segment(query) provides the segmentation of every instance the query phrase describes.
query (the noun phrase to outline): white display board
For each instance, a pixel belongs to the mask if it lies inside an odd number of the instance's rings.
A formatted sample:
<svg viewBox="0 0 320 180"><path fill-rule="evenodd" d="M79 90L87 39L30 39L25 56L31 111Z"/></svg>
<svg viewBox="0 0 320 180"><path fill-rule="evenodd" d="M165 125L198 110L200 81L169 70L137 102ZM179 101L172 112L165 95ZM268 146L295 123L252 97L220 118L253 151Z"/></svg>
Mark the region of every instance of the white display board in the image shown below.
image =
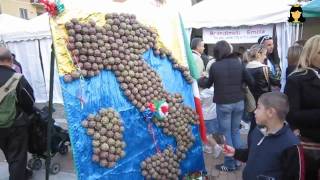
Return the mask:
<svg viewBox="0 0 320 180"><path fill-rule="evenodd" d="M272 36L273 30L273 25L256 25L254 26L249 26L231 27L227 27L207 28L203 28L203 39L205 43L210 44L214 44L219 41L221 40L225 40L231 43L239 44L240 43L257 43L258 38L264 35L268 35Z"/></svg>

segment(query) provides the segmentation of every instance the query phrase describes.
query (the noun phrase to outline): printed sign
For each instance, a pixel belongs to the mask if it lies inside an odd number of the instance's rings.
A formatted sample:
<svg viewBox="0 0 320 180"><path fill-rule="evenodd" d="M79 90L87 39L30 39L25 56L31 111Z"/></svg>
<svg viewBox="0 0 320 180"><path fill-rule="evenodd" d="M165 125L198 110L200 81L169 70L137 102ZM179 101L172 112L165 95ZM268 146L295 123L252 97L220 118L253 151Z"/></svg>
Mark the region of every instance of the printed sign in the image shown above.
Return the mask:
<svg viewBox="0 0 320 180"><path fill-rule="evenodd" d="M258 38L264 35L268 35L272 36L273 29L273 25L258 25L254 26L249 26L233 27L213 28L204 28L203 31L203 39L205 43L209 44L213 44L217 42L217 41L224 40L228 41L230 43L257 43Z"/></svg>

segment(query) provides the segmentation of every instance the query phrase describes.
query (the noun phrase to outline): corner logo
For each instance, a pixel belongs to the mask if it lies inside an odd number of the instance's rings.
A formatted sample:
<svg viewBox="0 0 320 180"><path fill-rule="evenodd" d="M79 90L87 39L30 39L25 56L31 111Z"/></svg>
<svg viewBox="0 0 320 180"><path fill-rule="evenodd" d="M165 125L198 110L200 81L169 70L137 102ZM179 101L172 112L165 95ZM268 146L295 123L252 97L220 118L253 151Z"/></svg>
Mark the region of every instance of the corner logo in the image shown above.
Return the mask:
<svg viewBox="0 0 320 180"><path fill-rule="evenodd" d="M288 22L297 24L300 23L305 22L305 18L303 16L303 11L301 7L301 5L297 4L296 4L292 6L290 10L290 17L288 18Z"/></svg>

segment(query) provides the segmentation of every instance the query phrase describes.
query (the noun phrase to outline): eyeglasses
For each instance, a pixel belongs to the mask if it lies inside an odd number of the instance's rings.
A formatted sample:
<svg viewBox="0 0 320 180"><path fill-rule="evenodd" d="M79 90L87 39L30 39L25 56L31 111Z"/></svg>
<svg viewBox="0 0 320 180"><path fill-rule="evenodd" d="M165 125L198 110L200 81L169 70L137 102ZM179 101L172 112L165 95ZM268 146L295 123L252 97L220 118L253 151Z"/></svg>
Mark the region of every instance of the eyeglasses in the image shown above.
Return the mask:
<svg viewBox="0 0 320 180"><path fill-rule="evenodd" d="M267 35L263 36L263 37L260 42L260 44L264 44L262 43L266 40L271 40L273 38L271 36Z"/></svg>

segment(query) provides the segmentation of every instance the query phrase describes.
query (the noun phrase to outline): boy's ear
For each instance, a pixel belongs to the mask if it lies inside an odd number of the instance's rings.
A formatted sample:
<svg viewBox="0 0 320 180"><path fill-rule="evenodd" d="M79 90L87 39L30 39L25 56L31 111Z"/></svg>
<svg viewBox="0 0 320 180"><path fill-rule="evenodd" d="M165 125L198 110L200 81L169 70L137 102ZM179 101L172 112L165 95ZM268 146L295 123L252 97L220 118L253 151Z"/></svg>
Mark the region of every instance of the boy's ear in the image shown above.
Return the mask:
<svg viewBox="0 0 320 180"><path fill-rule="evenodd" d="M269 118L271 118L275 116L276 114L276 110L273 108L266 108L266 113Z"/></svg>
<svg viewBox="0 0 320 180"><path fill-rule="evenodd" d="M270 118L273 117L277 116L277 111L275 110L276 109L271 107L267 109L267 113Z"/></svg>

